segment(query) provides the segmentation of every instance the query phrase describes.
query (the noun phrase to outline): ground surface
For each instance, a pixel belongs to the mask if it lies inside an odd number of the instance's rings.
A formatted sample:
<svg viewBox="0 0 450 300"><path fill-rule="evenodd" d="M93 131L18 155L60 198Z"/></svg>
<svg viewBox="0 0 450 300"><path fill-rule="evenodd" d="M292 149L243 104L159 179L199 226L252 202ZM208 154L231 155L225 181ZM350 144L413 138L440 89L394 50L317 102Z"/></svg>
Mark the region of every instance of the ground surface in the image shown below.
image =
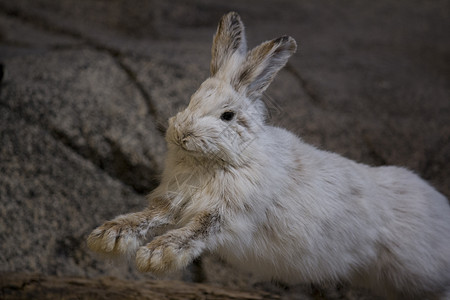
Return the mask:
<svg viewBox="0 0 450 300"><path fill-rule="evenodd" d="M370 165L396 164L410 168L429 181L448 197L450 192L450 1L383 0L379 1L288 1L251 0L247 1L188 1L60 0L0 0L0 60L1 64L0 125L0 271L89 278L111 275L120 279L150 279L150 275L137 274L132 264L109 263L88 251L85 244L86 235L104 220L145 206L145 194L157 185L166 146L157 128L171 115L186 105L198 85L208 76L211 40L220 16L231 10L238 11L245 23L250 46L286 34L296 38L299 50L269 88L266 97L271 113L271 123L291 129L309 143ZM238 273L211 255L204 255L202 269L205 282L226 288L266 290L285 299L373 299L358 291L331 287L318 292L306 286L287 287L259 282L250 274ZM170 278L189 282L197 278L196 266Z"/></svg>

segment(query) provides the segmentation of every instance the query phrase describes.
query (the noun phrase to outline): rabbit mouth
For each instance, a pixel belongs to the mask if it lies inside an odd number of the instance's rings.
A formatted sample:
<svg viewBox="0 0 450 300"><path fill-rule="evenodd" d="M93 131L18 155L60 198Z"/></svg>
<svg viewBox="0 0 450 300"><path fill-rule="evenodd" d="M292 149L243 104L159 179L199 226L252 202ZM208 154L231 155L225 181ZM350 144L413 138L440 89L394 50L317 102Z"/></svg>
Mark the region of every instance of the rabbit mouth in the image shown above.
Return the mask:
<svg viewBox="0 0 450 300"><path fill-rule="evenodd" d="M204 140L196 138L193 134L187 134L180 139L179 144L180 147L187 152L193 154L201 154L207 152L207 144Z"/></svg>
<svg viewBox="0 0 450 300"><path fill-rule="evenodd" d="M195 135L192 131L182 132L174 130L174 128L169 127L168 133L166 137L168 143L173 145L180 150L179 155L184 154L193 157L201 159L213 160L226 161L226 156L223 152L223 148L216 144L217 137L213 136L208 137Z"/></svg>
<svg viewBox="0 0 450 300"><path fill-rule="evenodd" d="M201 139L195 136L191 132L183 133L179 131L174 129L173 127L169 127L167 136L166 137L168 143L177 146L177 148L188 154L197 156L204 152L204 145L202 148L202 144L207 144L201 141Z"/></svg>
<svg viewBox="0 0 450 300"><path fill-rule="evenodd" d="M195 136L191 136L186 139L182 139L179 144L180 148L185 152L190 155L194 157L206 159L211 160L218 160L222 162L226 160L223 154L221 150L220 152L216 145L210 143L206 140L202 138L196 138Z"/></svg>
<svg viewBox="0 0 450 300"><path fill-rule="evenodd" d="M192 148L188 146L184 145L180 145L181 149L186 152L192 154L201 154L201 151L197 150L199 149Z"/></svg>

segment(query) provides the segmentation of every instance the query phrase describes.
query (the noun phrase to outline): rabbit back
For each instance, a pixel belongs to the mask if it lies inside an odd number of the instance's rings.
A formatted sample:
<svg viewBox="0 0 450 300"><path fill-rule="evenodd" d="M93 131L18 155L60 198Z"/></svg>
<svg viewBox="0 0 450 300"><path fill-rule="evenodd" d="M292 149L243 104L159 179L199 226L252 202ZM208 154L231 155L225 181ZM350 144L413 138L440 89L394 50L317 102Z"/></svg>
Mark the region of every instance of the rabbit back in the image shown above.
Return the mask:
<svg viewBox="0 0 450 300"><path fill-rule="evenodd" d="M266 137L253 142L260 143L258 149L267 149L265 154L255 154L253 174L247 175L258 179L258 188L235 191L246 204L247 210L230 216L228 234L219 247L218 252L226 259L237 266L244 266L257 274L287 282L333 282L347 280L360 283L364 286L382 286L381 290L437 290L450 283L450 207L446 198L414 173L400 167L372 167L354 162L336 154L322 151L304 143L294 135L282 129L269 127L265 131ZM246 186L241 183L232 186ZM246 184L252 185L247 179Z"/></svg>

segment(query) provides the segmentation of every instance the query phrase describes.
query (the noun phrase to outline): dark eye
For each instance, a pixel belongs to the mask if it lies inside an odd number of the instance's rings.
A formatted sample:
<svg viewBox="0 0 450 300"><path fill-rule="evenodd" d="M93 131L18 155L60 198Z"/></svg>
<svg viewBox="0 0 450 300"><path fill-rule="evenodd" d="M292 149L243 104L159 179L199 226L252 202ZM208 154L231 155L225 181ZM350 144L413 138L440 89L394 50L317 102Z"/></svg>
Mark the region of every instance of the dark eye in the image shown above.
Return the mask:
<svg viewBox="0 0 450 300"><path fill-rule="evenodd" d="M233 111L227 111L223 113L220 117L222 120L226 121L230 121L234 118L235 114Z"/></svg>

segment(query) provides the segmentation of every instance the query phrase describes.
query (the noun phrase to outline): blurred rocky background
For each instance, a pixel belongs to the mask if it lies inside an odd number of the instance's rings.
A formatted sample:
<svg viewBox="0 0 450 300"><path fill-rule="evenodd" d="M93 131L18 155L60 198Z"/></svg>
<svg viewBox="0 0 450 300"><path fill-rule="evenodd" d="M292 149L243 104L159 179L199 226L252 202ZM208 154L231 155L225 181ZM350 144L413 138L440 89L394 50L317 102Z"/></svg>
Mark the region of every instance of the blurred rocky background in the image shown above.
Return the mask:
<svg viewBox="0 0 450 300"><path fill-rule="evenodd" d="M168 299L209 299L345 299L378 299L366 292L351 289L346 286L315 287L309 285L285 286L281 283L259 282L254 275L237 272L209 253L188 269L163 280L155 281L151 275L136 272L132 262L111 262L95 256L87 249L85 239L92 229L116 215L138 210L146 205L145 195L156 186L163 166L165 145L161 129L169 116L186 106L190 96L208 75L211 43L219 18L230 10L239 12L246 26L250 47L282 35L290 35L298 41L299 49L268 90L264 98L270 109L270 123L289 128L309 143L370 165L393 164L408 167L430 182L446 196L450 197L450 0L384 0L307 1L287 0L167 1L151 0L0 0L0 298L24 299L40 293L66 299ZM214 287L226 294L222 298L213 292ZM83 293L77 294L74 287L84 286ZM192 295L185 291L193 288L197 292Z"/></svg>

